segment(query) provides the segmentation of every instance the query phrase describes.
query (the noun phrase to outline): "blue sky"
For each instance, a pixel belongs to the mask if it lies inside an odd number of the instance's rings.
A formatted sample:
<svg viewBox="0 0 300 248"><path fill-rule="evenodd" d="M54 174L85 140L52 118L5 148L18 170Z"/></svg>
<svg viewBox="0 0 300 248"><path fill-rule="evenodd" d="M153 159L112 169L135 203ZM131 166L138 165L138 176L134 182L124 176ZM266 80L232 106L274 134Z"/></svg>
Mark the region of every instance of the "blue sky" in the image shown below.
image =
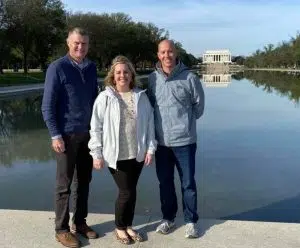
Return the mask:
<svg viewBox="0 0 300 248"><path fill-rule="evenodd" d="M264 45L271 43L275 45L282 41L295 37L300 28L300 0L290 0L217 0L154 0L150 1L142 0L104 0L87 0L83 1L75 0L62 0L67 10L86 12L107 13L123 12L131 16L134 21L150 22L161 28L168 30L171 38L182 43L184 48L190 53L198 57L206 50L217 49L230 49L233 55L248 55L252 53L257 49L262 49Z"/></svg>

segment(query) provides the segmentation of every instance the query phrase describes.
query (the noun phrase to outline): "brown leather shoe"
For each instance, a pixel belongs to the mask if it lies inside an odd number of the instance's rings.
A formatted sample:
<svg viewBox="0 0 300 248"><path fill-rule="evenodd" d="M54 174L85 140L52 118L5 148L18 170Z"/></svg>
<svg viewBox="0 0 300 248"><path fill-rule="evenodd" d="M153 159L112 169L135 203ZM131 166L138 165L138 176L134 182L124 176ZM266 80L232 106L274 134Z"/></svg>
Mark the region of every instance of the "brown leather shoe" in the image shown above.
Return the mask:
<svg viewBox="0 0 300 248"><path fill-rule="evenodd" d="M62 233L56 233L55 237L57 238L55 239L63 245L67 247L74 248L79 248L80 246L80 242L77 237L70 232L66 232Z"/></svg>
<svg viewBox="0 0 300 248"><path fill-rule="evenodd" d="M90 239L94 239L98 238L98 234L91 228L85 223L86 224L78 225L73 224L71 228L71 232L75 234L75 233L79 233L80 234L86 238Z"/></svg>

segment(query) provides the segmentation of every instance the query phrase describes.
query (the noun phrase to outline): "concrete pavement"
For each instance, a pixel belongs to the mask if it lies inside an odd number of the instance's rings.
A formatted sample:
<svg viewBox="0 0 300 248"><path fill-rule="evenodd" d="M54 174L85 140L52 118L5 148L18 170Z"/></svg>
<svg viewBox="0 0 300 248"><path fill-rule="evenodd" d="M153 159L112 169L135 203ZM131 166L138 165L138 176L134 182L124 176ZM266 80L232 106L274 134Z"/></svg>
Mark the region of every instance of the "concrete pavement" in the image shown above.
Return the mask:
<svg viewBox="0 0 300 248"><path fill-rule="evenodd" d="M190 240L184 238L184 227L182 218L176 220L177 227L171 234L167 235L155 234L155 228L159 222L159 218L152 216L135 216L135 226L145 237L146 241L128 246L118 243L113 235L114 223L114 216L110 214L89 214L87 221L100 235L100 239L92 240L81 239L83 247L91 247L116 248L120 247L159 248L198 248L200 247L211 248L291 248L300 247L300 225L288 223L253 222L245 221L230 221L206 219L199 220L199 224L202 236L198 239ZM54 212L13 210L3 210L0 210L0 220L1 224L0 233L0 248L37 248L49 247L58 248L63 246L56 241L54 237Z"/></svg>
<svg viewBox="0 0 300 248"><path fill-rule="evenodd" d="M21 95L25 93L29 93L41 91L44 89L44 84L31 84L29 85L9 86L5 87L0 87L0 98L7 96L12 96Z"/></svg>

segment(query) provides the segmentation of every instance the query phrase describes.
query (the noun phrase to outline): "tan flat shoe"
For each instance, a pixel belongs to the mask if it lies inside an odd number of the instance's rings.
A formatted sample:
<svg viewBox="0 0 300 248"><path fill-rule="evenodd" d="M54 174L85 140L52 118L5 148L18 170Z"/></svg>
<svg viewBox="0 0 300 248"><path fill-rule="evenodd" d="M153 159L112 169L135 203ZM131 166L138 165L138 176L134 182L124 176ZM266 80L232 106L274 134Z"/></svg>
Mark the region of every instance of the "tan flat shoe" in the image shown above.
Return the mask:
<svg viewBox="0 0 300 248"><path fill-rule="evenodd" d="M118 233L116 229L115 232L115 234L116 238L119 242L123 244L128 245L131 243L131 239L127 236L128 237L121 238Z"/></svg>
<svg viewBox="0 0 300 248"><path fill-rule="evenodd" d="M127 231L127 233L132 240L136 242L143 242L144 240L141 234L134 230L131 230L136 234L132 235L130 235Z"/></svg>

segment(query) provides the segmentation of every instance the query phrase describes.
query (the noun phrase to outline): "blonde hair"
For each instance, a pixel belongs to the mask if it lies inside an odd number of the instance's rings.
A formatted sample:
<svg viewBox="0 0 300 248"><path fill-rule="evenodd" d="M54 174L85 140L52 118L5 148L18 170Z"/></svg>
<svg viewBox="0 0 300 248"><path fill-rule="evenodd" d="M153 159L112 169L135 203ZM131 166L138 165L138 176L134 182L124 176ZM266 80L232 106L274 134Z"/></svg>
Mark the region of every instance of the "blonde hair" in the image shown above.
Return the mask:
<svg viewBox="0 0 300 248"><path fill-rule="evenodd" d="M131 73L132 79L132 80L129 85L130 90L136 86L136 73L133 65L127 57L120 55L119 55L112 60L112 64L110 69L107 75L104 80L105 84L105 85L115 87L114 76L115 69L116 65L120 64L124 64L127 65L128 68Z"/></svg>

